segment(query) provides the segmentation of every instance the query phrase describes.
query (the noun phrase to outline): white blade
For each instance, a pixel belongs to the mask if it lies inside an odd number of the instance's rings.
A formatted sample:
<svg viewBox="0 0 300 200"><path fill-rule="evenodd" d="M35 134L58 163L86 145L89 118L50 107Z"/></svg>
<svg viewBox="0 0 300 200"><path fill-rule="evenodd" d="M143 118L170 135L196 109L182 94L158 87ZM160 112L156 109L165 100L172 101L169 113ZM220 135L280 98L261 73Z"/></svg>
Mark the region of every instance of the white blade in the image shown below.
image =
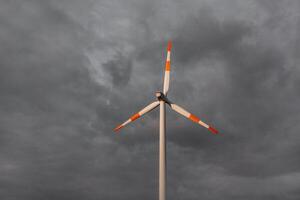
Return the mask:
<svg viewBox="0 0 300 200"><path fill-rule="evenodd" d="M218 131L214 128L211 126L210 126L202 121L196 116L190 113L181 107L175 104L170 104L171 108L175 111L189 119L194 122L199 124L203 126L212 132L212 133L217 134L218 134Z"/></svg>
<svg viewBox="0 0 300 200"><path fill-rule="evenodd" d="M149 112L155 108L159 105L159 101L155 101L144 108L137 113L132 116L126 121L120 125L115 128L114 131L117 131L122 128L126 125L142 116L143 115Z"/></svg>
<svg viewBox="0 0 300 200"><path fill-rule="evenodd" d="M170 66L171 68L170 61L171 50L172 44L170 40L168 43L167 51L167 55L165 67L165 73L164 77L163 92L166 96L169 89L170 75Z"/></svg>

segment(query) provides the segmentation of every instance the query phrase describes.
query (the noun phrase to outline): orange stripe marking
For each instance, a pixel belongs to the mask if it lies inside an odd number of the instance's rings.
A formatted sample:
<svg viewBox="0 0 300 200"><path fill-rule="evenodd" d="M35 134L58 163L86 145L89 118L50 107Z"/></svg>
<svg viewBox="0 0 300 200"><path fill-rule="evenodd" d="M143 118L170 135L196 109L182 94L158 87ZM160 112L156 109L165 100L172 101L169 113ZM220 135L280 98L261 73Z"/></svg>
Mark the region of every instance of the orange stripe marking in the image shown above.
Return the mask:
<svg viewBox="0 0 300 200"><path fill-rule="evenodd" d="M192 114L190 114L189 119L197 123L201 120L199 118Z"/></svg>
<svg viewBox="0 0 300 200"><path fill-rule="evenodd" d="M139 113L134 114L131 118L130 116L131 121L133 121L140 117Z"/></svg>
<svg viewBox="0 0 300 200"><path fill-rule="evenodd" d="M170 71L171 64L170 61L166 61L165 71Z"/></svg>

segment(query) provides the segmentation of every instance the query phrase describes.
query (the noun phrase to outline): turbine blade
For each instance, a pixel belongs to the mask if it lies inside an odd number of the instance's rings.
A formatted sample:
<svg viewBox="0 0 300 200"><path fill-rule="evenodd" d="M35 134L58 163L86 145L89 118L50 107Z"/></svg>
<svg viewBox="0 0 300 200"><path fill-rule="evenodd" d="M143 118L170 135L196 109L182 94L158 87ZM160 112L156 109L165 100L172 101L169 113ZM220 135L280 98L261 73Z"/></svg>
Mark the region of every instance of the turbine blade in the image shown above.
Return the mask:
<svg viewBox="0 0 300 200"><path fill-rule="evenodd" d="M133 121L134 121L143 115L149 112L155 108L159 105L159 101L156 101L152 103L147 106L135 114L133 115L126 121L115 128L114 131L117 131L124 127L126 125Z"/></svg>
<svg viewBox="0 0 300 200"><path fill-rule="evenodd" d="M181 107L175 104L173 104L171 103L170 105L173 110L184 116L192 121L201 125L208 129L210 131L214 134L218 134L218 131L216 129L200 120L198 117L190 113Z"/></svg>
<svg viewBox="0 0 300 200"><path fill-rule="evenodd" d="M170 58L172 45L171 41L168 42L167 51L167 55L165 67L164 81L163 88L163 93L166 95L169 89L170 75L170 67L171 69Z"/></svg>

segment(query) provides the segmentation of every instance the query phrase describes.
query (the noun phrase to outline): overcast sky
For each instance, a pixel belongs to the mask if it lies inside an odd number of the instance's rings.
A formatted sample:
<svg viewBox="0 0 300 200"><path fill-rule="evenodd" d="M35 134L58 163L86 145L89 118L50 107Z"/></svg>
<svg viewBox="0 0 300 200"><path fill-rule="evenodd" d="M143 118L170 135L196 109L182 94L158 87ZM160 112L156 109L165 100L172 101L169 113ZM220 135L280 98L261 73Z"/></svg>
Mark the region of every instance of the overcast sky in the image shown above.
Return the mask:
<svg viewBox="0 0 300 200"><path fill-rule="evenodd" d="M138 199L151 200L158 198L158 109L115 134L113 128L153 100L155 91L161 89L167 42L170 38L173 42L171 59L172 67L169 98L217 128L221 134L213 135L205 129L191 122L167 108L167 127L168 199L179 200L183 199L228 200L296 200L300 199L300 45L300 1L260 0L239 1L235 0L192 0L188 1L170 0L106 0L55 0L49 1L27 0L1 0L0 5L0 200L97 200L101 199L120 200Z"/></svg>

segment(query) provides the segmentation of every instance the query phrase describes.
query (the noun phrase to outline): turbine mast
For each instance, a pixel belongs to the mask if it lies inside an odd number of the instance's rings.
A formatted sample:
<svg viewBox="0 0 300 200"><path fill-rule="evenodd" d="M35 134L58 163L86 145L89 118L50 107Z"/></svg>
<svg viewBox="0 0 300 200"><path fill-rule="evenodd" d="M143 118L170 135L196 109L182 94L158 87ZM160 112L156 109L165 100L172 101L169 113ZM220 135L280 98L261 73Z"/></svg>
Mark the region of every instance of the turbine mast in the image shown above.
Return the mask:
<svg viewBox="0 0 300 200"><path fill-rule="evenodd" d="M165 102L162 100L160 100L160 119L159 138L159 200L166 200L166 123L165 106Z"/></svg>

